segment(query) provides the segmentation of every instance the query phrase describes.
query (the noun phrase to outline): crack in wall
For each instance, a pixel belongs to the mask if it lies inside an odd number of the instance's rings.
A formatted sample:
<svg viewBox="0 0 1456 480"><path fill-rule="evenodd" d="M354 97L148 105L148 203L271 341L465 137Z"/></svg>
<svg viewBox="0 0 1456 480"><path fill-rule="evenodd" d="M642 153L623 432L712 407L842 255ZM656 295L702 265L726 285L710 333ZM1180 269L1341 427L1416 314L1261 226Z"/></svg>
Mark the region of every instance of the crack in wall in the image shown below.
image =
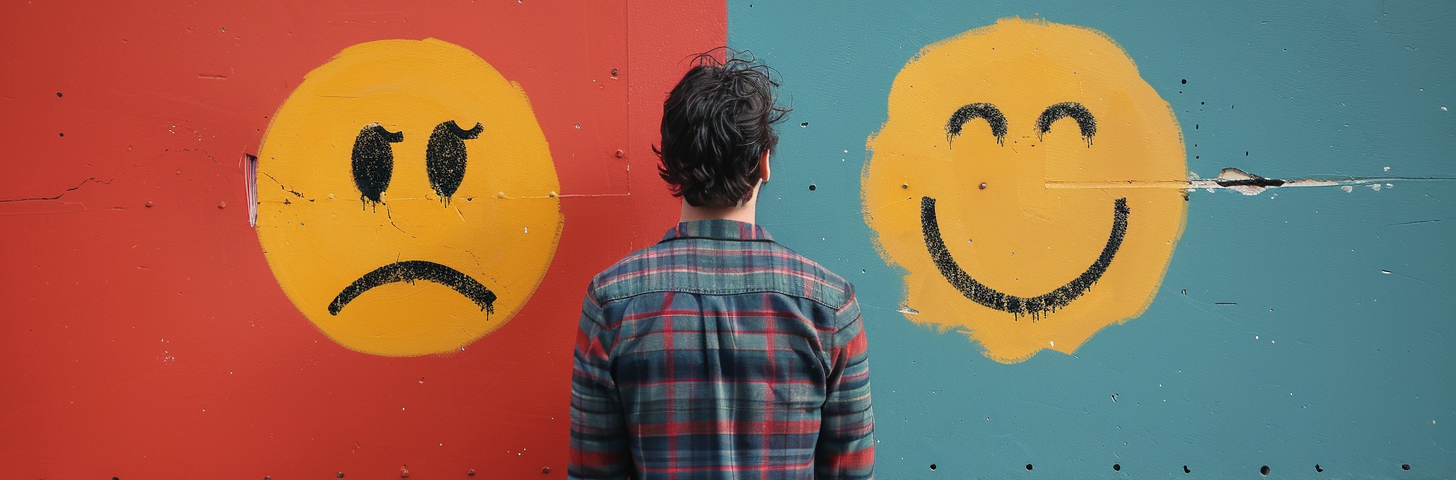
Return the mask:
<svg viewBox="0 0 1456 480"><path fill-rule="evenodd" d="M261 172L271 180L278 184L280 188L285 191L294 195L299 198L302 198L310 202L314 202L315 200L306 196L300 192L287 188L283 183L279 181L274 177L266 172ZM285 198L285 202L287 201Z"/></svg>
<svg viewBox="0 0 1456 480"><path fill-rule="evenodd" d="M75 191L88 183L99 183L105 185L109 185L114 181L116 177L108 180L102 180L95 177L88 177L74 187L71 187L54 196L46 197L35 197L8 199L0 199L0 203L14 203L58 200L68 193Z"/></svg>

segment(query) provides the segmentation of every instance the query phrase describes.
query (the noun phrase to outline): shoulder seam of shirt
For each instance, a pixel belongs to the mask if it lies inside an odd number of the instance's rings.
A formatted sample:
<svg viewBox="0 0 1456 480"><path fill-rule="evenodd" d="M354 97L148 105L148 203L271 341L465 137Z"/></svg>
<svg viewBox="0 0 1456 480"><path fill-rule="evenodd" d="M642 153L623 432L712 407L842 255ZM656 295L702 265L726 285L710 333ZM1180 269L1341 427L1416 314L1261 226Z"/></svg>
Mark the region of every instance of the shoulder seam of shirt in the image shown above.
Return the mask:
<svg viewBox="0 0 1456 480"><path fill-rule="evenodd" d="M839 309L844 306L837 306L823 300L807 295L764 288L754 288L716 292L703 292L666 288L655 288L642 290L626 294L604 298L598 303L604 307L607 304L643 295L657 293L672 293L709 296L727 296L757 293L773 293L811 301L825 307Z"/></svg>

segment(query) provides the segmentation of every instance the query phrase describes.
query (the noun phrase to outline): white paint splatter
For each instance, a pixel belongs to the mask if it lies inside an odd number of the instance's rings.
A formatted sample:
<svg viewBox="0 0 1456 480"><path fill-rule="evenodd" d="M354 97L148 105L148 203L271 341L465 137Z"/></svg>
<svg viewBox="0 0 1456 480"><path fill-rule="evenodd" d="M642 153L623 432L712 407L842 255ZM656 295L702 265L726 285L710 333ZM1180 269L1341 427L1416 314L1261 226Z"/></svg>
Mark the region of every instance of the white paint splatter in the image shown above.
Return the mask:
<svg viewBox="0 0 1456 480"><path fill-rule="evenodd" d="M1353 191L1353 186L1347 185L1345 185L1340 187L1344 192L1349 193Z"/></svg>

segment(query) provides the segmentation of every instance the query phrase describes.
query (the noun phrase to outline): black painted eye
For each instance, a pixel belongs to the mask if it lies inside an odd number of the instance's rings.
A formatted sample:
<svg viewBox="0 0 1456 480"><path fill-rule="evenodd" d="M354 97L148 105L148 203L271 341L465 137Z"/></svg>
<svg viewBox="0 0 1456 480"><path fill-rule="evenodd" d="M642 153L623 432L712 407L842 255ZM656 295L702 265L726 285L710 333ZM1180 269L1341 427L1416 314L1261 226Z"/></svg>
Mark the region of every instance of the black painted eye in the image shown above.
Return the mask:
<svg viewBox="0 0 1456 480"><path fill-rule="evenodd" d="M484 129L479 122L470 130L461 129L453 120L441 123L434 129L429 139L426 154L426 167L431 186L446 205L462 182L466 170L467 152L463 140L476 139Z"/></svg>
<svg viewBox="0 0 1456 480"><path fill-rule="evenodd" d="M1082 104L1075 102L1065 102L1050 106L1039 116L1035 126L1039 142L1050 129L1051 124L1065 117L1071 117L1078 123L1082 137L1090 148L1093 137L1096 133L1096 122L1094 116Z"/></svg>
<svg viewBox="0 0 1456 480"><path fill-rule="evenodd" d="M960 134L963 126L966 122L978 118L982 118L986 120L999 145L1004 145L1004 138L1007 133L1007 123L1005 117L999 109L990 103L973 103L963 106L953 113L946 126L948 145L952 139Z"/></svg>
<svg viewBox="0 0 1456 480"><path fill-rule="evenodd" d="M387 189L391 179L393 166L393 157L391 143L403 142L403 132L389 132L377 123L373 123L364 127L357 136L352 151L352 170L355 183L361 193L361 200L382 204L381 195Z"/></svg>

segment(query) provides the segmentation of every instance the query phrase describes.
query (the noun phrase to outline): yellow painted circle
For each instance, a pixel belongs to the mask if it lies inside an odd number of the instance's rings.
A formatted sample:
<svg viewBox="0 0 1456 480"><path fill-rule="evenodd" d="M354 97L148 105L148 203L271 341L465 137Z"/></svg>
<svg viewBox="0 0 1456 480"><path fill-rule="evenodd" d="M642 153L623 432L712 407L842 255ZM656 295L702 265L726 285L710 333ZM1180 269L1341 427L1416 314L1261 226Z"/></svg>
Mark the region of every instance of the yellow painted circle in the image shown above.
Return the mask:
<svg viewBox="0 0 1456 480"><path fill-rule="evenodd" d="M1140 315L1154 298L1186 220L1186 163L1180 129L1166 102L1140 77L1134 63L1116 43L1097 30L1039 21L1006 19L926 47L897 76L889 95L889 119L867 145L873 152L862 179L865 216L883 256L906 270L906 318L918 323L963 332L980 343L987 356L1000 362L1019 362L1046 348L1069 353L1102 328Z"/></svg>
<svg viewBox="0 0 1456 480"><path fill-rule="evenodd" d="M558 199L559 184L545 138L522 90L469 50L438 40L378 40L349 47L309 74L281 106L265 134L259 158L257 231L268 263L287 296L306 317L337 343L360 352L390 356L408 356L455 351L505 324L525 304L541 281L555 252L563 222Z"/></svg>

